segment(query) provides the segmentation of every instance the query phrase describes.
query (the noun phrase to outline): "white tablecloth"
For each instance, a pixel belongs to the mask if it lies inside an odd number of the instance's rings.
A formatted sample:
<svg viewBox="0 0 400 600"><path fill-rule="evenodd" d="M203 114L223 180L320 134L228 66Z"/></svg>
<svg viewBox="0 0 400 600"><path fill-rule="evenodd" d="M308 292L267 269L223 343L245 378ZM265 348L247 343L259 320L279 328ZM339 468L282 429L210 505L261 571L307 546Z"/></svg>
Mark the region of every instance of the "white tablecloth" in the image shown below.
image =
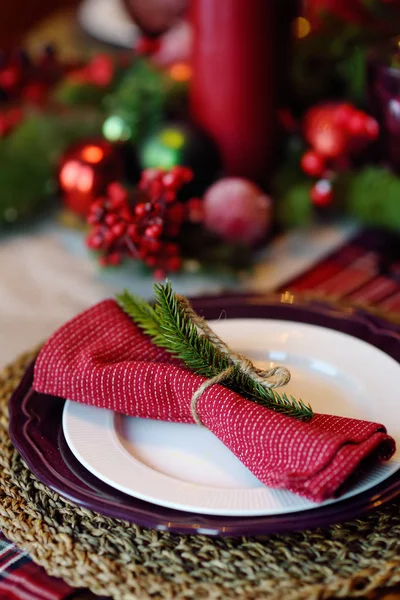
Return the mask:
<svg viewBox="0 0 400 600"><path fill-rule="evenodd" d="M108 272L100 271L84 247L82 234L62 227L53 223L43 223L23 232L9 234L0 239L0 367L10 361L18 354L43 340L65 321L92 304L126 287L145 297L151 297L153 279L128 268ZM216 293L228 289L238 291L243 289L263 292L270 291L315 262L354 233L355 227L348 224L292 233L278 239L262 253L253 272L235 281L226 277L195 275L183 275L172 278L175 289L187 295L194 295L202 293Z"/></svg>

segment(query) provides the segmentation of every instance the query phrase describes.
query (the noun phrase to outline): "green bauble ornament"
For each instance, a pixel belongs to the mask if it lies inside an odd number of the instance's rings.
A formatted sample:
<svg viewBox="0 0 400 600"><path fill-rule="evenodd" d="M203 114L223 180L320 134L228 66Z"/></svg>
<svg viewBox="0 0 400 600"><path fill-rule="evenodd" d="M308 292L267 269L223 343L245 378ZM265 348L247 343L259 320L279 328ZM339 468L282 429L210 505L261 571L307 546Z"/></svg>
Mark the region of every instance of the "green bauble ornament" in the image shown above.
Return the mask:
<svg viewBox="0 0 400 600"><path fill-rule="evenodd" d="M187 166L193 170L196 180L205 184L209 183L216 175L220 167L220 163L217 150L211 139L195 126L189 123L169 122L160 127L144 140L139 149L139 160L141 168L160 168L169 169L177 165Z"/></svg>
<svg viewBox="0 0 400 600"><path fill-rule="evenodd" d="M111 115L103 122L102 132L104 136L109 142L113 143L120 142L124 142L130 140L132 136L132 129L131 125L127 119L120 115Z"/></svg>

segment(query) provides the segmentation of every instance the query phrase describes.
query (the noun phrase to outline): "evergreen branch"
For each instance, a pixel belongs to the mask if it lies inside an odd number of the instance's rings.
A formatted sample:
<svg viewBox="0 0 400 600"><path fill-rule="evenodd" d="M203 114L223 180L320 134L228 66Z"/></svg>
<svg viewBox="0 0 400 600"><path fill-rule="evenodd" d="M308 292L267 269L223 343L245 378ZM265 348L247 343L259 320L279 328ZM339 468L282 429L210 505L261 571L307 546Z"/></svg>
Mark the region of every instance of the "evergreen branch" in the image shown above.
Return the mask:
<svg viewBox="0 0 400 600"><path fill-rule="evenodd" d="M213 377L230 366L228 359L214 347L208 338L199 334L195 325L187 316L185 310L178 301L169 282L164 285L158 284L154 285L155 295L158 302L155 310L160 322L163 335L160 345L182 361L188 368L196 373L209 378Z"/></svg>
<svg viewBox="0 0 400 600"><path fill-rule="evenodd" d="M117 300L120 306L123 310L135 323L145 334L150 336L154 341L160 336L162 336L160 325L155 310L150 304L140 297L132 294L125 290L122 294L117 295Z"/></svg>
<svg viewBox="0 0 400 600"><path fill-rule="evenodd" d="M165 349L174 356L178 358L192 371L210 379L225 370L232 364L228 356L224 354L204 335L200 334L195 324L186 313L185 308L173 292L171 284L167 282L166 284L155 284L154 288L157 301L155 308L142 299L125 292L117 298L122 308L145 333L150 336L155 344ZM308 420L312 418L313 414L311 407L303 402L285 394L280 394L274 389L264 387L235 366L230 377L221 384L239 393L244 397L277 412L303 420Z"/></svg>

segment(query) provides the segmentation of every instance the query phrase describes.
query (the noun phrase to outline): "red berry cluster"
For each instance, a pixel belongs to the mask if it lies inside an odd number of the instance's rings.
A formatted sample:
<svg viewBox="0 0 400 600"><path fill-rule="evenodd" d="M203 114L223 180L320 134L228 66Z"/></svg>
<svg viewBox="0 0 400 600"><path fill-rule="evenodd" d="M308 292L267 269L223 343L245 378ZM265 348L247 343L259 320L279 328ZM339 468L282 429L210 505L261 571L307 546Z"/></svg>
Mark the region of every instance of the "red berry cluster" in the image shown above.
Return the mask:
<svg viewBox="0 0 400 600"><path fill-rule="evenodd" d="M52 46L46 46L40 54L34 59L26 52L22 48L11 52L0 52L0 92L1 100L14 103L22 101L33 104L40 104L46 100L49 91L51 87L61 80L65 72L66 66L60 62Z"/></svg>
<svg viewBox="0 0 400 600"><path fill-rule="evenodd" d="M312 188L311 193L311 199L314 204L324 206L331 203L333 198L331 181L333 172L348 168L351 164L351 158L379 136L379 125L374 118L347 103L336 104L329 103L312 107L304 117L304 131L305 137L312 148L304 153L301 160L301 167L308 176L319 178Z"/></svg>
<svg viewBox="0 0 400 600"><path fill-rule="evenodd" d="M180 270L182 262L178 238L183 224L188 217L187 205L178 200L178 191L194 177L192 171L186 167L175 166L171 170L151 169L144 170L137 189L130 193L120 184L116 182L109 185L107 197L98 199L93 202L87 219L91 228L87 240L88 247L101 253L100 265L118 265L124 257L141 261L152 269L156 278L163 278L167 272L175 272Z"/></svg>
<svg viewBox="0 0 400 600"><path fill-rule="evenodd" d="M98 54L91 59L87 64L77 69L70 72L68 76L68 80L81 84L90 84L100 88L105 88L109 86L114 79L115 71L115 66L111 57L106 54Z"/></svg>

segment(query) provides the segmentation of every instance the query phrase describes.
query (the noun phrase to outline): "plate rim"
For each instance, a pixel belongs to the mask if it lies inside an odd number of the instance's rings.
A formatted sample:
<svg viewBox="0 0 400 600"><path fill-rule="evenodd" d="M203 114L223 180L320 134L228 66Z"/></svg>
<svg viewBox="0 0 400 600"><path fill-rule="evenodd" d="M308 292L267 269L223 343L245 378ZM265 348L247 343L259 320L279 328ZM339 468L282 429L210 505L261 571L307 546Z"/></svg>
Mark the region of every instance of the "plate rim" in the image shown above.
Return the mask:
<svg viewBox="0 0 400 600"><path fill-rule="evenodd" d="M400 494L400 477L396 473L375 488L340 503L340 511L334 510L338 503L320 508L286 515L255 517L216 517L176 511L140 501L135 504L129 496L130 506L120 505L116 494L110 494L108 499L104 499L99 491L75 489L71 482L62 477L44 460L43 449L36 447L26 434L33 422L26 406L35 396L31 388L34 364L31 364L10 400L10 434L12 441L27 463L29 467L42 482L73 502L112 517L124 518L139 525L176 533L188 534L199 533L207 535L235 536L242 535L261 535L301 530L329 525L365 514L371 510L392 500ZM366 334L385 339L388 345L398 346L392 349L400 363L400 329L377 318L372 318L364 310L347 311L318 303L308 303L301 306L281 303L279 298L274 301L258 294L237 296L231 295L198 298L193 300L196 309L204 309L215 314L225 306L246 308L250 306L273 311L283 311L285 320L309 322L308 318L331 319L350 329L363 330ZM60 437L60 447L53 449L52 460L60 460L62 444ZM82 481L87 481L89 473L81 466ZM72 475L71 470L63 458L63 463ZM364 336L354 335L366 341ZM386 352L393 357L393 352ZM51 402L53 397L47 397Z"/></svg>

